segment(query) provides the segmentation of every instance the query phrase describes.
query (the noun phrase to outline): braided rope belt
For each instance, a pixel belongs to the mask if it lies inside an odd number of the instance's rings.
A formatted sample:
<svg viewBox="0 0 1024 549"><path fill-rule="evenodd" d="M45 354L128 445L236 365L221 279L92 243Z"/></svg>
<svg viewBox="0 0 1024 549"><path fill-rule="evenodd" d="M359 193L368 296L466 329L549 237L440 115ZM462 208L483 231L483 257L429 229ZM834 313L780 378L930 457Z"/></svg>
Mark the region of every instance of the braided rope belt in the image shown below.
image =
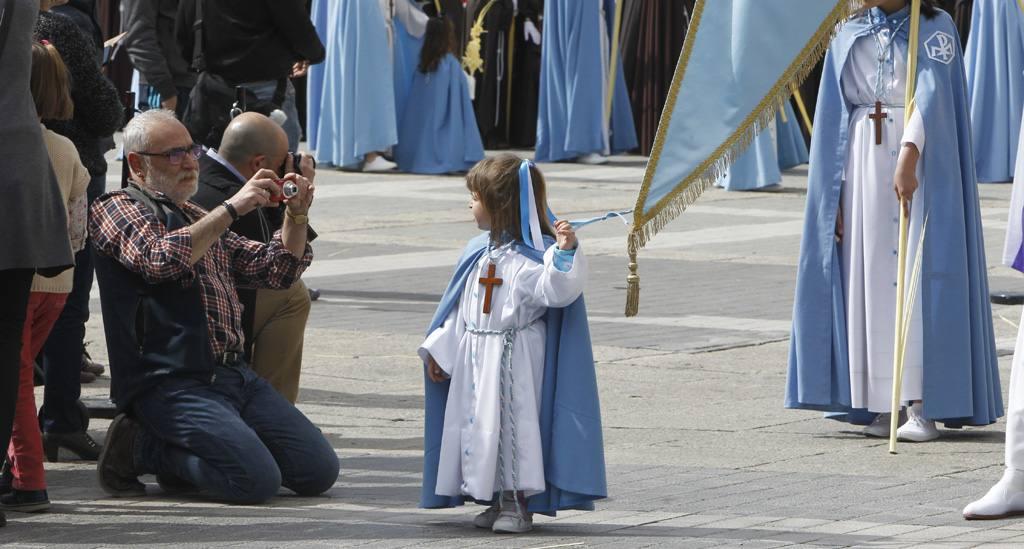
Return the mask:
<svg viewBox="0 0 1024 549"><path fill-rule="evenodd" d="M515 493L518 489L518 452L517 429L514 411L515 394L514 389L514 378L511 361L514 344L519 332L526 330L537 322L537 319L521 328L513 328L502 330L486 330L467 324L466 331L474 335L487 336L501 336L503 349L500 368L499 388L500 410L498 451L499 495L499 505L503 505L505 480L504 442L506 425L508 423L512 457L511 471L512 489L517 513L522 513L519 499Z"/></svg>

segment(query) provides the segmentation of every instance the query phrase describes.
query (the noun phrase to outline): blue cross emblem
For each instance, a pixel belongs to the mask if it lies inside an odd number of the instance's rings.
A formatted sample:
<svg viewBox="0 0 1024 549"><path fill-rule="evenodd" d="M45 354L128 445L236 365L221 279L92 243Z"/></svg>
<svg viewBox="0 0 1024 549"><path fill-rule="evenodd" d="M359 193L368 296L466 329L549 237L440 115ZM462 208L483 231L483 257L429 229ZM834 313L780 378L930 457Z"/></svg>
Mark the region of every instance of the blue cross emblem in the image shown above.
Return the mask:
<svg viewBox="0 0 1024 549"><path fill-rule="evenodd" d="M955 57L955 51L954 49L957 45L953 37L949 34L941 31L936 31L924 44L927 56L934 61L949 65Z"/></svg>

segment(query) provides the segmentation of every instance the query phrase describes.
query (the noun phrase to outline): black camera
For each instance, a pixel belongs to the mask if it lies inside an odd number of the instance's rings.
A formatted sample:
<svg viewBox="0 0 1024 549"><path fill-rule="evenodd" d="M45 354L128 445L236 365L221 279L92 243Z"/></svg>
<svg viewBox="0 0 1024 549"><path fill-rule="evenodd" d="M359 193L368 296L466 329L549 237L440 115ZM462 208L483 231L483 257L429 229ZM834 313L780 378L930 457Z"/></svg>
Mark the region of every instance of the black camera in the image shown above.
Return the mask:
<svg viewBox="0 0 1024 549"><path fill-rule="evenodd" d="M299 152L289 152L284 162L280 167L278 171L279 176L284 177L287 172L287 163L289 157L292 159L293 171L298 174L302 175L300 165L304 157L309 157L312 159L314 170L316 166L316 160L310 155L305 155Z"/></svg>

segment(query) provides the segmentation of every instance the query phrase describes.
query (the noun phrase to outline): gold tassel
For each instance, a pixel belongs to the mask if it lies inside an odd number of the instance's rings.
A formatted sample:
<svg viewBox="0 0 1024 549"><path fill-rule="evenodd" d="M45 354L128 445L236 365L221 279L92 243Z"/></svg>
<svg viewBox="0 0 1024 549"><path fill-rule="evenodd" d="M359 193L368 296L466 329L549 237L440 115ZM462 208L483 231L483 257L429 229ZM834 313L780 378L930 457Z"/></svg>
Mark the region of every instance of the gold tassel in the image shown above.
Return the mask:
<svg viewBox="0 0 1024 549"><path fill-rule="evenodd" d="M629 273L627 277L627 299L625 312L625 316L630 317L637 316L639 307L639 295L640 291L637 258L637 249L632 245L630 245L629 256Z"/></svg>

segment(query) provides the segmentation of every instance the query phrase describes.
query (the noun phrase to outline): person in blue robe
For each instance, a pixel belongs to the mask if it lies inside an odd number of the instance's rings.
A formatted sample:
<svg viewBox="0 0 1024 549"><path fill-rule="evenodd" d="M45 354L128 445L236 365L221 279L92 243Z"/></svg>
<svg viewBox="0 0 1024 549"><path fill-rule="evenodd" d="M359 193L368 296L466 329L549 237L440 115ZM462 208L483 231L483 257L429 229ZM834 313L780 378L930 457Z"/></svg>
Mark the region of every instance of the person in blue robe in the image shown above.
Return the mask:
<svg viewBox="0 0 1024 549"><path fill-rule="evenodd" d="M543 468L543 488L526 495L525 502L519 500L524 494L517 494L517 514L524 503L527 512L554 516L558 510L594 510L594 502L608 496L596 374L583 294L566 306L547 306L541 316L544 351L541 375L532 377L533 383L540 383L537 421L541 462L533 464ZM477 217L477 207L485 202L502 201L508 196L506 184L518 185L518 192L511 190L512 206L501 206L501 210L491 211L495 206L483 206L488 221L480 227L489 231L468 242L427 330L428 341L421 348L436 352L436 345L428 343L440 331L461 329L450 325L463 320L462 299L474 310L482 296L466 292L468 278L480 275L485 254L501 266L508 260L516 265L514 273L534 268L523 265L539 264L565 273L574 269L573 251L557 246L550 223L538 223L541 212L547 211L542 179L536 167L507 153L484 161L490 164L482 169L474 168L467 179L467 187L482 189L475 181L494 175L492 184L505 187L494 192L482 190L472 200L474 217ZM504 514L508 488L474 499L464 495L438 495L446 413L459 414L464 406L448 403L450 390L458 383L465 389L465 380L456 379L441 355L435 362L433 355L423 356L425 381L424 466L420 506L426 509L462 506L467 500L500 508ZM528 314L540 299L512 302L538 290L517 289L515 294L494 294L499 304L494 318ZM530 360L515 338L533 337L530 326L512 331L511 343L506 332L495 332L492 335L505 335L504 344L517 349L507 362ZM475 522L480 528L495 520L483 512ZM509 478L498 469L493 476L504 487ZM478 407L481 419L492 409L486 406ZM495 235L504 235L508 243L494 242ZM485 387L496 375L480 379ZM465 478L463 486L474 483L474 478ZM480 465L479 470L494 466L493 462ZM489 455L486 448L478 448L481 456ZM562 242L560 223L554 225ZM469 470L469 477L483 475ZM481 347L481 356L487 357L487 350ZM504 283L515 286L515 278Z"/></svg>
<svg viewBox="0 0 1024 549"><path fill-rule="evenodd" d="M379 156L397 143L397 130L392 48L389 42L388 21L380 2L376 0L313 0L311 17L327 50L327 61L310 67L307 124L309 146L316 152L319 161L327 165L350 169L385 170L394 166Z"/></svg>
<svg viewBox="0 0 1024 549"><path fill-rule="evenodd" d="M394 87L396 121L397 127L401 128L402 118L419 62L421 50L423 46L425 30L428 17L413 0L397 0L394 5L395 14L392 19L393 33Z"/></svg>
<svg viewBox="0 0 1024 549"><path fill-rule="evenodd" d="M971 20L971 29L965 55L970 114L978 181L984 183L1012 181L1014 175L1015 159L1020 133L1019 121L1024 111L1024 13L1019 2L1012 0L975 0Z"/></svg>
<svg viewBox="0 0 1024 549"><path fill-rule="evenodd" d="M408 95L412 99L405 104L399 128L399 139L394 151L399 170L408 173L439 174L466 171L485 157L465 74L453 53L456 46L453 28L449 19L434 17L428 21L418 68L413 77Z"/></svg>
<svg viewBox="0 0 1024 549"><path fill-rule="evenodd" d="M924 396L912 406L926 422L942 421L948 427L990 425L1004 414L993 331L978 193L976 185L963 63L953 20L926 0L922 8L915 102L928 143L915 164L920 185L912 192L904 175L890 179L905 197L911 191L911 219L928 218L923 241L911 236L911 246L921 245L921 272L915 307L919 307L921 380L917 383ZM840 240L847 238L852 219L837 225L845 185L844 176L855 130L867 134L863 150L872 150L875 141L863 108L851 104L844 95L844 68L851 62L858 40L877 40L879 34L894 32L906 53L908 7L891 14L875 7L847 22L833 41L825 59L816 115L811 153L806 214L797 274L785 407L832 412L831 417L857 424L871 424L879 414L852 406L851 349L848 345L847 311ZM903 136L902 151L917 151ZM864 224L885 224L888 220L864 220ZM876 56L868 53L872 74ZM898 224L898 207L893 209L893 223ZM863 125L853 129L855 114ZM902 118L902 109L890 116ZM868 52L877 51L869 41Z"/></svg>
<svg viewBox="0 0 1024 549"><path fill-rule="evenodd" d="M607 154L627 151L638 147L637 137L621 62L616 67L611 121L605 119L605 97L607 90L610 50L609 42L615 5L614 0L549 0L545 3L542 36L541 71L535 160L542 162L577 160L587 163L603 163Z"/></svg>
<svg viewBox="0 0 1024 549"><path fill-rule="evenodd" d="M784 104L785 117L780 114L776 117L777 131L777 137L778 165L780 170L786 170L807 163L809 159L808 148L798 119L790 101L786 100Z"/></svg>
<svg viewBox="0 0 1024 549"><path fill-rule="evenodd" d="M715 185L729 191L750 191L779 185L782 179L777 152L774 126L774 121L770 127L760 132L754 139L749 148L734 161L724 176Z"/></svg>

